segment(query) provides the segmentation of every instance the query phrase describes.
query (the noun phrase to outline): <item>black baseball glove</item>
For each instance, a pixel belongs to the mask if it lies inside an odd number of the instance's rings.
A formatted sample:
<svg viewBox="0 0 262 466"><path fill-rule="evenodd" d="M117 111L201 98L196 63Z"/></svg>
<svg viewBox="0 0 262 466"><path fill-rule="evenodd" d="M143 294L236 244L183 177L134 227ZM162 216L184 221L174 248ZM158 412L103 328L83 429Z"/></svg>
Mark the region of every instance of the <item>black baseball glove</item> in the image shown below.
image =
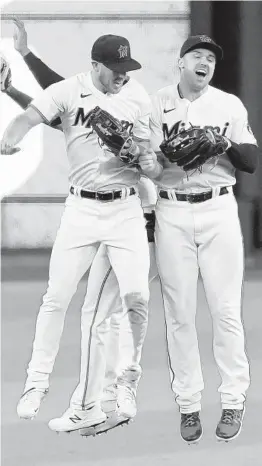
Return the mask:
<svg viewBox="0 0 262 466"><path fill-rule="evenodd" d="M190 129L182 131L178 133L173 132L161 143L160 148L163 153L171 163L175 163L186 171L198 169L201 170L201 168L206 161L224 154L231 144L229 140L215 132L212 128L202 128L191 127Z"/></svg>
<svg viewBox="0 0 262 466"><path fill-rule="evenodd" d="M137 147L133 140L131 131L132 125L127 122L119 120L106 111L96 106L90 116L90 124L95 132L96 132L102 144L106 145L108 149L121 159L121 161L127 164L132 164L136 163L138 158L137 151Z"/></svg>

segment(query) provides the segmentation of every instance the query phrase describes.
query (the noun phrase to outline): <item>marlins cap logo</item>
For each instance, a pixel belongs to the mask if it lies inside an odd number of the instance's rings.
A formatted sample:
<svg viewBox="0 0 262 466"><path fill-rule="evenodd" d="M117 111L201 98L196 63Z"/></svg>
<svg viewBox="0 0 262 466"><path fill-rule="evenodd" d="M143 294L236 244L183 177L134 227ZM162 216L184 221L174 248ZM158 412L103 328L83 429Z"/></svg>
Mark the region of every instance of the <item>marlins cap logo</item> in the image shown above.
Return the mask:
<svg viewBox="0 0 262 466"><path fill-rule="evenodd" d="M203 42L208 42L208 43L212 42L212 39L209 37L205 35L201 35L203 36L200 36L200 40Z"/></svg>
<svg viewBox="0 0 262 466"><path fill-rule="evenodd" d="M119 58L124 58L128 56L128 46L126 46L120 45L119 49L118 50L119 54Z"/></svg>

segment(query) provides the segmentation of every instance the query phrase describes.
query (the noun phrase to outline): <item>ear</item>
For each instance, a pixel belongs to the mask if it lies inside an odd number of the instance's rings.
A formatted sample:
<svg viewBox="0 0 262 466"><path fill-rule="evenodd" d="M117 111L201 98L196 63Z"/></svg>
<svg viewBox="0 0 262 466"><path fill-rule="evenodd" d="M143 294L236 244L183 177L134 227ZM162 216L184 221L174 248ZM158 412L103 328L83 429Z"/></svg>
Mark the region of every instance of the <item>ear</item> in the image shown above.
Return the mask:
<svg viewBox="0 0 262 466"><path fill-rule="evenodd" d="M92 61L92 65L94 70L97 71L99 70L99 63L95 61Z"/></svg>
<svg viewBox="0 0 262 466"><path fill-rule="evenodd" d="M184 67L184 62L183 58L179 58L178 61L178 66L181 71Z"/></svg>

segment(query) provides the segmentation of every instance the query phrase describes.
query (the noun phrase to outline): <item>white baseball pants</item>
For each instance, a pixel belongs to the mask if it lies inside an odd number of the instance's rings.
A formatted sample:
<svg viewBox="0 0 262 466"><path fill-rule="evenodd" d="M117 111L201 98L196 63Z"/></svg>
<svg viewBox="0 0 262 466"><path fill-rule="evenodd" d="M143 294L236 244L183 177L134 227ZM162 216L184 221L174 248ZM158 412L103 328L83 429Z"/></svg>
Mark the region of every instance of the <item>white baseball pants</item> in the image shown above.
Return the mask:
<svg viewBox="0 0 262 466"><path fill-rule="evenodd" d="M159 199L156 208L156 256L162 287L166 321L169 358L172 387L181 412L186 413L197 411L201 409L201 392L204 388L195 322L197 303L197 283L200 270L209 307L213 322L213 347L214 355L220 374L222 382L219 388L221 395L222 408L230 408L241 409L245 400L245 395L249 385L249 366L245 351L244 331L241 316L241 306L243 275L243 244L236 200L232 192L228 194L214 197L202 203L192 204L183 201Z"/></svg>
<svg viewBox="0 0 262 466"><path fill-rule="evenodd" d="M117 279L109 261L106 248L101 244L93 263L89 275L87 291L82 309L82 319L91 324L93 317L94 309L98 308L99 315L107 315L108 317L103 324L97 327L97 337L106 347L106 368L104 388L110 387L117 382L126 384L136 390L142 372L140 364L144 338L141 334L141 323L137 322L136 315L136 310L123 311ZM149 285L158 274L155 259L155 252L154 243L149 243L150 255L150 260ZM147 314L144 314L144 319L147 323ZM75 394L71 400L75 401Z"/></svg>
<svg viewBox="0 0 262 466"><path fill-rule="evenodd" d="M106 246L108 255L118 281L124 308L136 310L137 325L140 329L139 337L142 343L145 336L147 325L147 313L149 294L148 282L149 264L149 253L144 218L139 198L135 195L111 202L103 202L81 198L73 195L69 195L51 255L48 288L38 315L32 357L28 367L28 377L26 383L25 390L33 387L48 388L49 382L49 375L52 371L61 338L67 308L82 276L91 265L100 243ZM80 383L75 393L74 403L84 408L99 402L102 395L105 369L105 359L103 355L103 345L100 339L102 334L97 329L104 324L109 314L99 313L99 308L94 308L91 325L88 313L83 312L82 321L81 365Z"/></svg>

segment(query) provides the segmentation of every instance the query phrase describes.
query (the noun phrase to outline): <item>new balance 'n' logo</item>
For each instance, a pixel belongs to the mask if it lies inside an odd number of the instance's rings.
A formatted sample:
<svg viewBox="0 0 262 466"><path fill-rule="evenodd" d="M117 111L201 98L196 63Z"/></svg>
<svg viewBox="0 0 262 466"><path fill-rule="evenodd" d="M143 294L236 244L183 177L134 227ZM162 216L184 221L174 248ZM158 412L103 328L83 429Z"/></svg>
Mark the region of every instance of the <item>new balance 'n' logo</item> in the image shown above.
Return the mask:
<svg viewBox="0 0 262 466"><path fill-rule="evenodd" d="M73 423L78 423L76 422L83 420L81 418L76 415L73 416L69 418Z"/></svg>

